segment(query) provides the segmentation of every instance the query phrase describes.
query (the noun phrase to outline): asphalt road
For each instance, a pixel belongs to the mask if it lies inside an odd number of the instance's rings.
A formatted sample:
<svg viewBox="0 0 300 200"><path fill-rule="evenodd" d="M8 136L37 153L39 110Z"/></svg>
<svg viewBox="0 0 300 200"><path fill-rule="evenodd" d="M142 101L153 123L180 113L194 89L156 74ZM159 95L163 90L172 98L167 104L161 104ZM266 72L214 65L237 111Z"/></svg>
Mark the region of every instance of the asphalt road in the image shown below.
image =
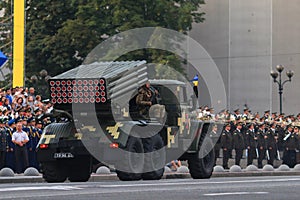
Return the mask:
<svg viewBox="0 0 300 200"><path fill-rule="evenodd" d="M229 199L241 199L245 200L262 199L290 199L292 200L299 199L300 193L300 176L289 176L269 177L245 177L223 178L212 178L208 180L178 179L166 179L158 181L144 181L132 182L110 181L97 182L77 183L64 183L60 184L38 183L30 184L26 183L18 184L0 184L0 199L28 199L32 200L41 199L54 199L61 200L68 199L77 200L81 199L88 200L92 199L127 200L141 199L145 200L168 199L176 200L189 199L220 199L224 200Z"/></svg>

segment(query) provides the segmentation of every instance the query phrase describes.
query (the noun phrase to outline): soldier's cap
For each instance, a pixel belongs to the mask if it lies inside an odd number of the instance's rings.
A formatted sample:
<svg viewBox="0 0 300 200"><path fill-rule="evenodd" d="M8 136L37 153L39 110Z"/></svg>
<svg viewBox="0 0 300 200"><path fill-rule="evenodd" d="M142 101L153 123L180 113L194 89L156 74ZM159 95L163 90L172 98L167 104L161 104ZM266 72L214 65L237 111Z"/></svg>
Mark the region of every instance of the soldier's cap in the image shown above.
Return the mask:
<svg viewBox="0 0 300 200"><path fill-rule="evenodd" d="M292 125L288 125L287 129L288 128L289 128L293 129L294 127Z"/></svg>
<svg viewBox="0 0 300 200"><path fill-rule="evenodd" d="M239 109L235 109L234 112L239 112Z"/></svg>
<svg viewBox="0 0 300 200"><path fill-rule="evenodd" d="M44 124L42 120L38 120L37 119L36 124Z"/></svg>
<svg viewBox="0 0 300 200"><path fill-rule="evenodd" d="M270 127L273 127L275 125L276 127L276 123L270 123Z"/></svg>
<svg viewBox="0 0 300 200"><path fill-rule="evenodd" d="M36 121L34 117L31 117L27 119L28 124L29 123L35 121Z"/></svg>
<svg viewBox="0 0 300 200"><path fill-rule="evenodd" d="M263 112L265 113L270 113L270 110L266 110L266 111Z"/></svg>
<svg viewBox="0 0 300 200"><path fill-rule="evenodd" d="M261 127L265 125L265 123L261 123L260 122L259 127Z"/></svg>
<svg viewBox="0 0 300 200"><path fill-rule="evenodd" d="M27 121L29 119L25 116L23 116L18 120L21 121Z"/></svg>
<svg viewBox="0 0 300 200"><path fill-rule="evenodd" d="M238 124L237 122L237 126L243 126L243 123L239 122Z"/></svg>
<svg viewBox="0 0 300 200"><path fill-rule="evenodd" d="M248 108L244 108L244 111L249 111L249 109Z"/></svg>
<svg viewBox="0 0 300 200"><path fill-rule="evenodd" d="M231 126L231 124L230 123L226 123L225 126L226 127Z"/></svg>
<svg viewBox="0 0 300 200"><path fill-rule="evenodd" d="M271 113L276 115L277 113L278 112L273 112Z"/></svg>
<svg viewBox="0 0 300 200"><path fill-rule="evenodd" d="M250 128L250 126L254 125L253 126L256 124L252 123L250 123L246 126L249 128Z"/></svg>
<svg viewBox="0 0 300 200"><path fill-rule="evenodd" d="M298 118L300 115L300 113L298 113L297 116Z"/></svg>
<svg viewBox="0 0 300 200"><path fill-rule="evenodd" d="M8 117L5 116L2 120L3 120L3 123L7 123L9 121Z"/></svg>
<svg viewBox="0 0 300 200"><path fill-rule="evenodd" d="M284 113L280 113L281 116L284 116L286 114Z"/></svg>

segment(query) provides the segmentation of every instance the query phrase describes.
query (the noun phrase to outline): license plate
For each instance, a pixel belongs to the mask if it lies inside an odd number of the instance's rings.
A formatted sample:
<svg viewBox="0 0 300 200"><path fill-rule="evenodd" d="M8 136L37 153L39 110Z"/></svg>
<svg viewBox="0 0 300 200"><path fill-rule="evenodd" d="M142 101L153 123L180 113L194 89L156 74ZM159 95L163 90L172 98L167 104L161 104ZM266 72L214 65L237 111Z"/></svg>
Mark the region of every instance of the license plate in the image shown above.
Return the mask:
<svg viewBox="0 0 300 200"><path fill-rule="evenodd" d="M71 153L66 152L62 153L54 153L54 158L74 158L74 155Z"/></svg>

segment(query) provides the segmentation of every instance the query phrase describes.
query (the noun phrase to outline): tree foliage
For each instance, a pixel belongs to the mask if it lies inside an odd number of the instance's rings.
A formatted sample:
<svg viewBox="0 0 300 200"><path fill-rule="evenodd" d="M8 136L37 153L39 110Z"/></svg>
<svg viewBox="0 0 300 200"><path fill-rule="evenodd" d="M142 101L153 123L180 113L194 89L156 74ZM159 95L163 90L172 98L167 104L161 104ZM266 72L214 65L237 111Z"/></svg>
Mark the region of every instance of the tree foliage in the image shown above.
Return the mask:
<svg viewBox="0 0 300 200"><path fill-rule="evenodd" d="M79 65L91 50L107 37L114 35L123 31L129 30L134 28L156 26L162 27L186 33L192 28L192 24L202 22L204 13L200 12L200 5L205 2L202 0L141 0L136 1L132 0L47 0L41 1L37 0L28 0L26 31L26 73L30 75L40 71L42 69L46 69L52 76ZM150 62L155 62L164 64L169 63L174 67L181 71L179 58L167 52L141 50L128 55L124 55L119 59L144 59Z"/></svg>

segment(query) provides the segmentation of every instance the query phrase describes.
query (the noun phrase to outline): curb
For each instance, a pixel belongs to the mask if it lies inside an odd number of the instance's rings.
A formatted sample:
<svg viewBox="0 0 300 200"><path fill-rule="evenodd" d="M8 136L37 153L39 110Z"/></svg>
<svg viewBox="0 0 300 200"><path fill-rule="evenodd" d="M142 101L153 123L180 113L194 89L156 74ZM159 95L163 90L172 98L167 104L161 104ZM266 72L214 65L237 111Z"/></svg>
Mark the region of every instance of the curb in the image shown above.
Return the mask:
<svg viewBox="0 0 300 200"><path fill-rule="evenodd" d="M213 173L211 178L224 177L244 177L265 176L300 176L300 171L277 171L267 172L263 171L249 172L230 172L227 171L223 172L215 172ZM41 175L39 176L27 176L17 175L14 177L0 177L0 184L3 183L38 183L45 182ZM89 182L113 181L119 181L119 180L116 174L112 173L113 174L105 174L101 175L97 174L92 174L90 180L89 178ZM179 173L176 172L172 173L165 173L162 178L163 179L190 179L191 177L189 173Z"/></svg>

